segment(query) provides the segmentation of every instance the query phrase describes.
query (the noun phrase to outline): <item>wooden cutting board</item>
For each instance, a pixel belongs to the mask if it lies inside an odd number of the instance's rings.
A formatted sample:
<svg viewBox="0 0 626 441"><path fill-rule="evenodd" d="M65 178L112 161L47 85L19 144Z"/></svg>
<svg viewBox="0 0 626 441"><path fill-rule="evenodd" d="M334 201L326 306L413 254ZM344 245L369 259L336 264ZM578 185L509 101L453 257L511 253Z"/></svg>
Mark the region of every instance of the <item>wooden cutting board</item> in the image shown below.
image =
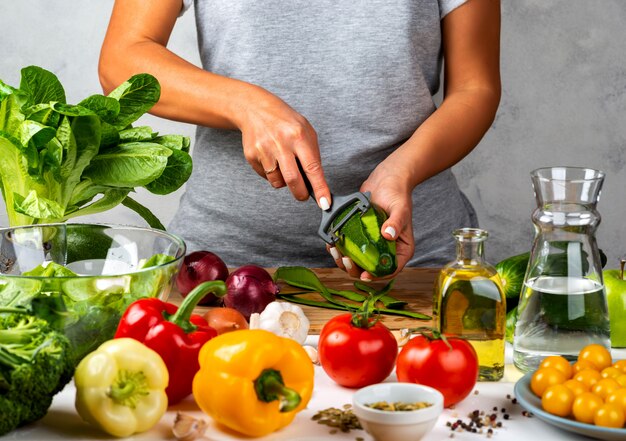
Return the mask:
<svg viewBox="0 0 626 441"><path fill-rule="evenodd" d="M434 282L439 270L435 268L405 268L395 279L393 288L388 294L398 299L408 303L404 308L405 310L422 313L430 316L432 312ZM354 279L350 278L345 272L337 268L319 268L313 270L324 284L331 289L357 291L353 285ZM331 318L345 312L336 310L300 305L310 321L310 334L319 334L325 323ZM397 316L383 315L381 319L384 324L392 330L396 330L409 327L430 326L432 321L417 320L412 318ZM382 289L389 281L379 281L366 284ZM281 292L287 293L301 290L281 284ZM317 300L325 300L318 294L307 294L306 297Z"/></svg>
<svg viewBox="0 0 626 441"><path fill-rule="evenodd" d="M439 268L405 268L396 278L393 288L388 295L407 302L406 310L431 315L432 311L434 281L439 271ZM353 286L354 279L350 278L345 272L337 268L317 268L313 270L327 287L339 290L356 290ZM310 321L310 334L318 334L329 319L345 311L341 311L300 305ZM409 327L428 326L432 325L432 321L418 320L406 317L383 315L382 322L392 330L396 330ZM281 292L287 293L300 290L280 283ZM385 286L388 281L379 281L367 283L379 289ZM173 303L180 303L180 294L173 293L170 299ZM306 294L309 299L324 300L317 294ZM197 312L207 311L207 307L199 307ZM273 273L273 269L268 269L269 273Z"/></svg>

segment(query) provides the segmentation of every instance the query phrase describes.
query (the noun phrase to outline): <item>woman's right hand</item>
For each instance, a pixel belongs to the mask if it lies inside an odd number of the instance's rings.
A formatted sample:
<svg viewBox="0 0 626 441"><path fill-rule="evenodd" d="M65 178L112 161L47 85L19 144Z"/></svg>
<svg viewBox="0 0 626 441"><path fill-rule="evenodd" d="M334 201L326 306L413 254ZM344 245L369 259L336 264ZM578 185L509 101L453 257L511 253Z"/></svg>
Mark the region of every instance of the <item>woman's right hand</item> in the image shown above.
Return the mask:
<svg viewBox="0 0 626 441"><path fill-rule="evenodd" d="M310 183L319 207L325 210L329 208L331 203L330 190L324 176L320 155L316 132L306 118L297 112L282 100L259 87L250 97L238 120L238 126L242 133L243 150L246 159L256 173L268 180L275 189L287 186L296 199L303 201L310 197L304 179L305 177ZM302 176L299 169L299 161L306 176Z"/></svg>

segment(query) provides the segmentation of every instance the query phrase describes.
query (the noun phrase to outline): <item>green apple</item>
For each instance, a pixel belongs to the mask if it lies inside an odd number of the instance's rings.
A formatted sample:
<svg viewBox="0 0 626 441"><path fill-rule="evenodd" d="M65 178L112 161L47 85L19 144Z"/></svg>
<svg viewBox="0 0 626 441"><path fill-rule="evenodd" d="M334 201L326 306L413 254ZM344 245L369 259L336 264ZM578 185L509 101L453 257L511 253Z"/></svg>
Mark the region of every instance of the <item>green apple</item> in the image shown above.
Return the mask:
<svg viewBox="0 0 626 441"><path fill-rule="evenodd" d="M603 276L607 297L609 315L611 332L610 333L612 347L626 347L626 280L623 278L624 274L621 270L615 269L603 270Z"/></svg>

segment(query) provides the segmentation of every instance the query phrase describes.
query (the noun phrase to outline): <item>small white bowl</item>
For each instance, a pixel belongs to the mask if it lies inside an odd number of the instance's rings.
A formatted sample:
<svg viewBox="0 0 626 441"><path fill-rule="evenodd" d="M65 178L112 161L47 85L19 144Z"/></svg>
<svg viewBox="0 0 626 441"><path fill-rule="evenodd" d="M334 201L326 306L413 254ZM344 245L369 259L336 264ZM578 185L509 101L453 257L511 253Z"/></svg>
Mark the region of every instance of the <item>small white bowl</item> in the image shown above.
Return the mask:
<svg viewBox="0 0 626 441"><path fill-rule="evenodd" d="M375 439L381 441L394 441L419 440L433 428L443 409L443 395L435 389L427 386L410 383L379 383L359 389L353 396L353 410L365 430ZM411 411L386 411L371 408L365 405L381 401L392 402L425 402L433 404L428 407Z"/></svg>

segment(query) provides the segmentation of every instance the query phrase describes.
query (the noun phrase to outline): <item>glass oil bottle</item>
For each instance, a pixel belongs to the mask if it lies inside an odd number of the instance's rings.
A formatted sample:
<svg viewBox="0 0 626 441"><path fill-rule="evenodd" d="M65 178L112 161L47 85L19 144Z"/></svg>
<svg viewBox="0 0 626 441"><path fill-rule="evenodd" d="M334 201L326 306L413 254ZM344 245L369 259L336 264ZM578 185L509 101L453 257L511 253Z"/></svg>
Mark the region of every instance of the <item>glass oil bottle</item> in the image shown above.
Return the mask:
<svg viewBox="0 0 626 441"><path fill-rule="evenodd" d="M495 268L484 260L484 243L488 236L487 231L475 228L464 228L453 231L456 242L456 260L446 265L440 272L435 285L433 314L436 328L446 336L459 336L469 341L477 352L479 364L479 381L497 381L503 377L504 369L506 301L499 276Z"/></svg>

